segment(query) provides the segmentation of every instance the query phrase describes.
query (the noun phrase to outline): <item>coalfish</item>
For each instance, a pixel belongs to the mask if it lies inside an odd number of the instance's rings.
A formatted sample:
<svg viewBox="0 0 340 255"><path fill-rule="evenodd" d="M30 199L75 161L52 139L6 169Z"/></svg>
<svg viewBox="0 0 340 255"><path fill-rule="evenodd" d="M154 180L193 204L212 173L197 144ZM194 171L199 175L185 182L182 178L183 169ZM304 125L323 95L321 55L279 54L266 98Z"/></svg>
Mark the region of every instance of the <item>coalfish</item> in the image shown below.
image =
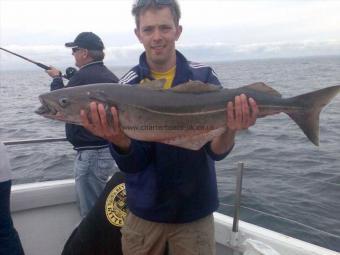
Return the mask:
<svg viewBox="0 0 340 255"><path fill-rule="evenodd" d="M137 86L115 84L109 83L86 85L61 89L40 95L39 98L42 105L36 112L44 117L81 125L80 114L81 108L89 113L89 104L93 101L104 104L109 120L112 116L109 110L111 106L117 107L121 127L124 133L131 138L143 141L159 142L197 151L206 143L226 131L226 105L228 101L233 101L236 95L244 94L255 99L259 108L258 118L283 112L290 116L302 130L313 144L319 145L319 115L323 107L329 103L340 91L340 85L325 88L305 94L289 98L283 98L279 92L261 82L234 89L228 89L196 81L192 81L179 85L167 90L162 89L163 81L150 81Z"/></svg>

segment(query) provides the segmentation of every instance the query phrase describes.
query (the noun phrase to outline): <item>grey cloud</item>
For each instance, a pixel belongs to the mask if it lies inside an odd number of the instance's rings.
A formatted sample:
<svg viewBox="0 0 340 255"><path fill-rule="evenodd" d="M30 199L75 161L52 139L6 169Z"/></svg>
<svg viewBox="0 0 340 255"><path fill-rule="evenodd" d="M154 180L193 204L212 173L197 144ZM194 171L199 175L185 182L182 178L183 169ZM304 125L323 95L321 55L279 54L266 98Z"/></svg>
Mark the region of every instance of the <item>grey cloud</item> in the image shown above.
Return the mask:
<svg viewBox="0 0 340 255"><path fill-rule="evenodd" d="M203 62L222 61L229 61L246 59L267 58L281 58L305 56L324 55L340 55L340 40L330 40L328 41L311 41L289 42L281 42L245 44L238 45L234 44L218 43L196 44L179 44L178 49L184 53L190 60ZM62 69L74 65L70 50L66 49L62 46L36 46L32 47L26 46L24 47L12 45L7 45L8 49L23 55L36 61L42 62L47 65L52 65ZM137 63L139 56L143 49L139 43L135 45L118 47L107 47L105 62L111 66L130 66ZM30 63L4 52L0 52L0 70L17 69L29 69L38 68Z"/></svg>

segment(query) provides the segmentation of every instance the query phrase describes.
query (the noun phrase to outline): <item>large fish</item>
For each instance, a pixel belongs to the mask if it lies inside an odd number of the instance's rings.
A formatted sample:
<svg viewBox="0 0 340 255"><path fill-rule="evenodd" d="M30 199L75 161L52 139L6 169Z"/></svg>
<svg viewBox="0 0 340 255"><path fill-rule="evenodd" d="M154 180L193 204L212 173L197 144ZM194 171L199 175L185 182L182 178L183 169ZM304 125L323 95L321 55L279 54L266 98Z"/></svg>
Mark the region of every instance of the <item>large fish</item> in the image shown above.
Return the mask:
<svg viewBox="0 0 340 255"><path fill-rule="evenodd" d="M331 101L340 91L340 86L329 87L291 98L282 98L279 92L263 83L256 83L235 89L223 89L216 86L195 81L191 81L166 90L161 89L163 81L151 81L138 86L133 86L114 84L96 84L60 89L39 96L42 106L35 112L45 117L81 125L80 114L81 108L89 113L89 102L94 101L104 104L110 117L110 107L116 105L122 129L127 136L137 140L158 142L172 145L188 149L197 150L215 137L223 133L226 129L226 102L234 100L235 96L243 93L255 99L259 108L259 117L270 115L283 112L287 114L295 121L312 143L319 145L319 115L323 107Z"/></svg>

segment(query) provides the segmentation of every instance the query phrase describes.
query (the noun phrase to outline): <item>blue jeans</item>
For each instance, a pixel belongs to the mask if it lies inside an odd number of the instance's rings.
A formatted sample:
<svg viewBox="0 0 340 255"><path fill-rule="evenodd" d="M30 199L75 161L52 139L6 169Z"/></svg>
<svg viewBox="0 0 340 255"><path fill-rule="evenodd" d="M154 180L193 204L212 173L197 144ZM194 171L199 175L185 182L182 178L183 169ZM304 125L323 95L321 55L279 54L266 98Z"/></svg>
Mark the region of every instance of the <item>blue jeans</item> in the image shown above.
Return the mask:
<svg viewBox="0 0 340 255"><path fill-rule="evenodd" d="M18 234L13 225L13 224L10 212L10 202L11 180L3 182L0 182L0 255L23 255L24 253Z"/></svg>
<svg viewBox="0 0 340 255"><path fill-rule="evenodd" d="M95 150L81 150L77 152L77 154L74 166L75 181L77 200L79 207L81 216L84 218L93 206L104 188L108 180L108 177L118 170L113 159L108 147Z"/></svg>

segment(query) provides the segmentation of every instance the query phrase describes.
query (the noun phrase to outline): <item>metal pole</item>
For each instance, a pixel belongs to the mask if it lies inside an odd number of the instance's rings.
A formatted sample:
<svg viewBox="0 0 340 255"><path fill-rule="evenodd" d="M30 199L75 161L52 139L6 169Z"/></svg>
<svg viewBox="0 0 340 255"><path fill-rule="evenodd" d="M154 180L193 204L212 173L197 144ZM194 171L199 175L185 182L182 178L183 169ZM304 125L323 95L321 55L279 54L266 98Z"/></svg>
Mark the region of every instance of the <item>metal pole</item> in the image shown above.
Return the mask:
<svg viewBox="0 0 340 255"><path fill-rule="evenodd" d="M6 141L3 142L4 145L13 145L24 144L39 143L43 143L58 142L67 141L66 138L46 138L44 139L36 139L24 140Z"/></svg>
<svg viewBox="0 0 340 255"><path fill-rule="evenodd" d="M238 164L237 173L236 188L235 197L234 214L232 231L234 232L238 232L239 221L240 217L241 196L242 188L242 181L243 175L244 163L243 162L239 162Z"/></svg>

